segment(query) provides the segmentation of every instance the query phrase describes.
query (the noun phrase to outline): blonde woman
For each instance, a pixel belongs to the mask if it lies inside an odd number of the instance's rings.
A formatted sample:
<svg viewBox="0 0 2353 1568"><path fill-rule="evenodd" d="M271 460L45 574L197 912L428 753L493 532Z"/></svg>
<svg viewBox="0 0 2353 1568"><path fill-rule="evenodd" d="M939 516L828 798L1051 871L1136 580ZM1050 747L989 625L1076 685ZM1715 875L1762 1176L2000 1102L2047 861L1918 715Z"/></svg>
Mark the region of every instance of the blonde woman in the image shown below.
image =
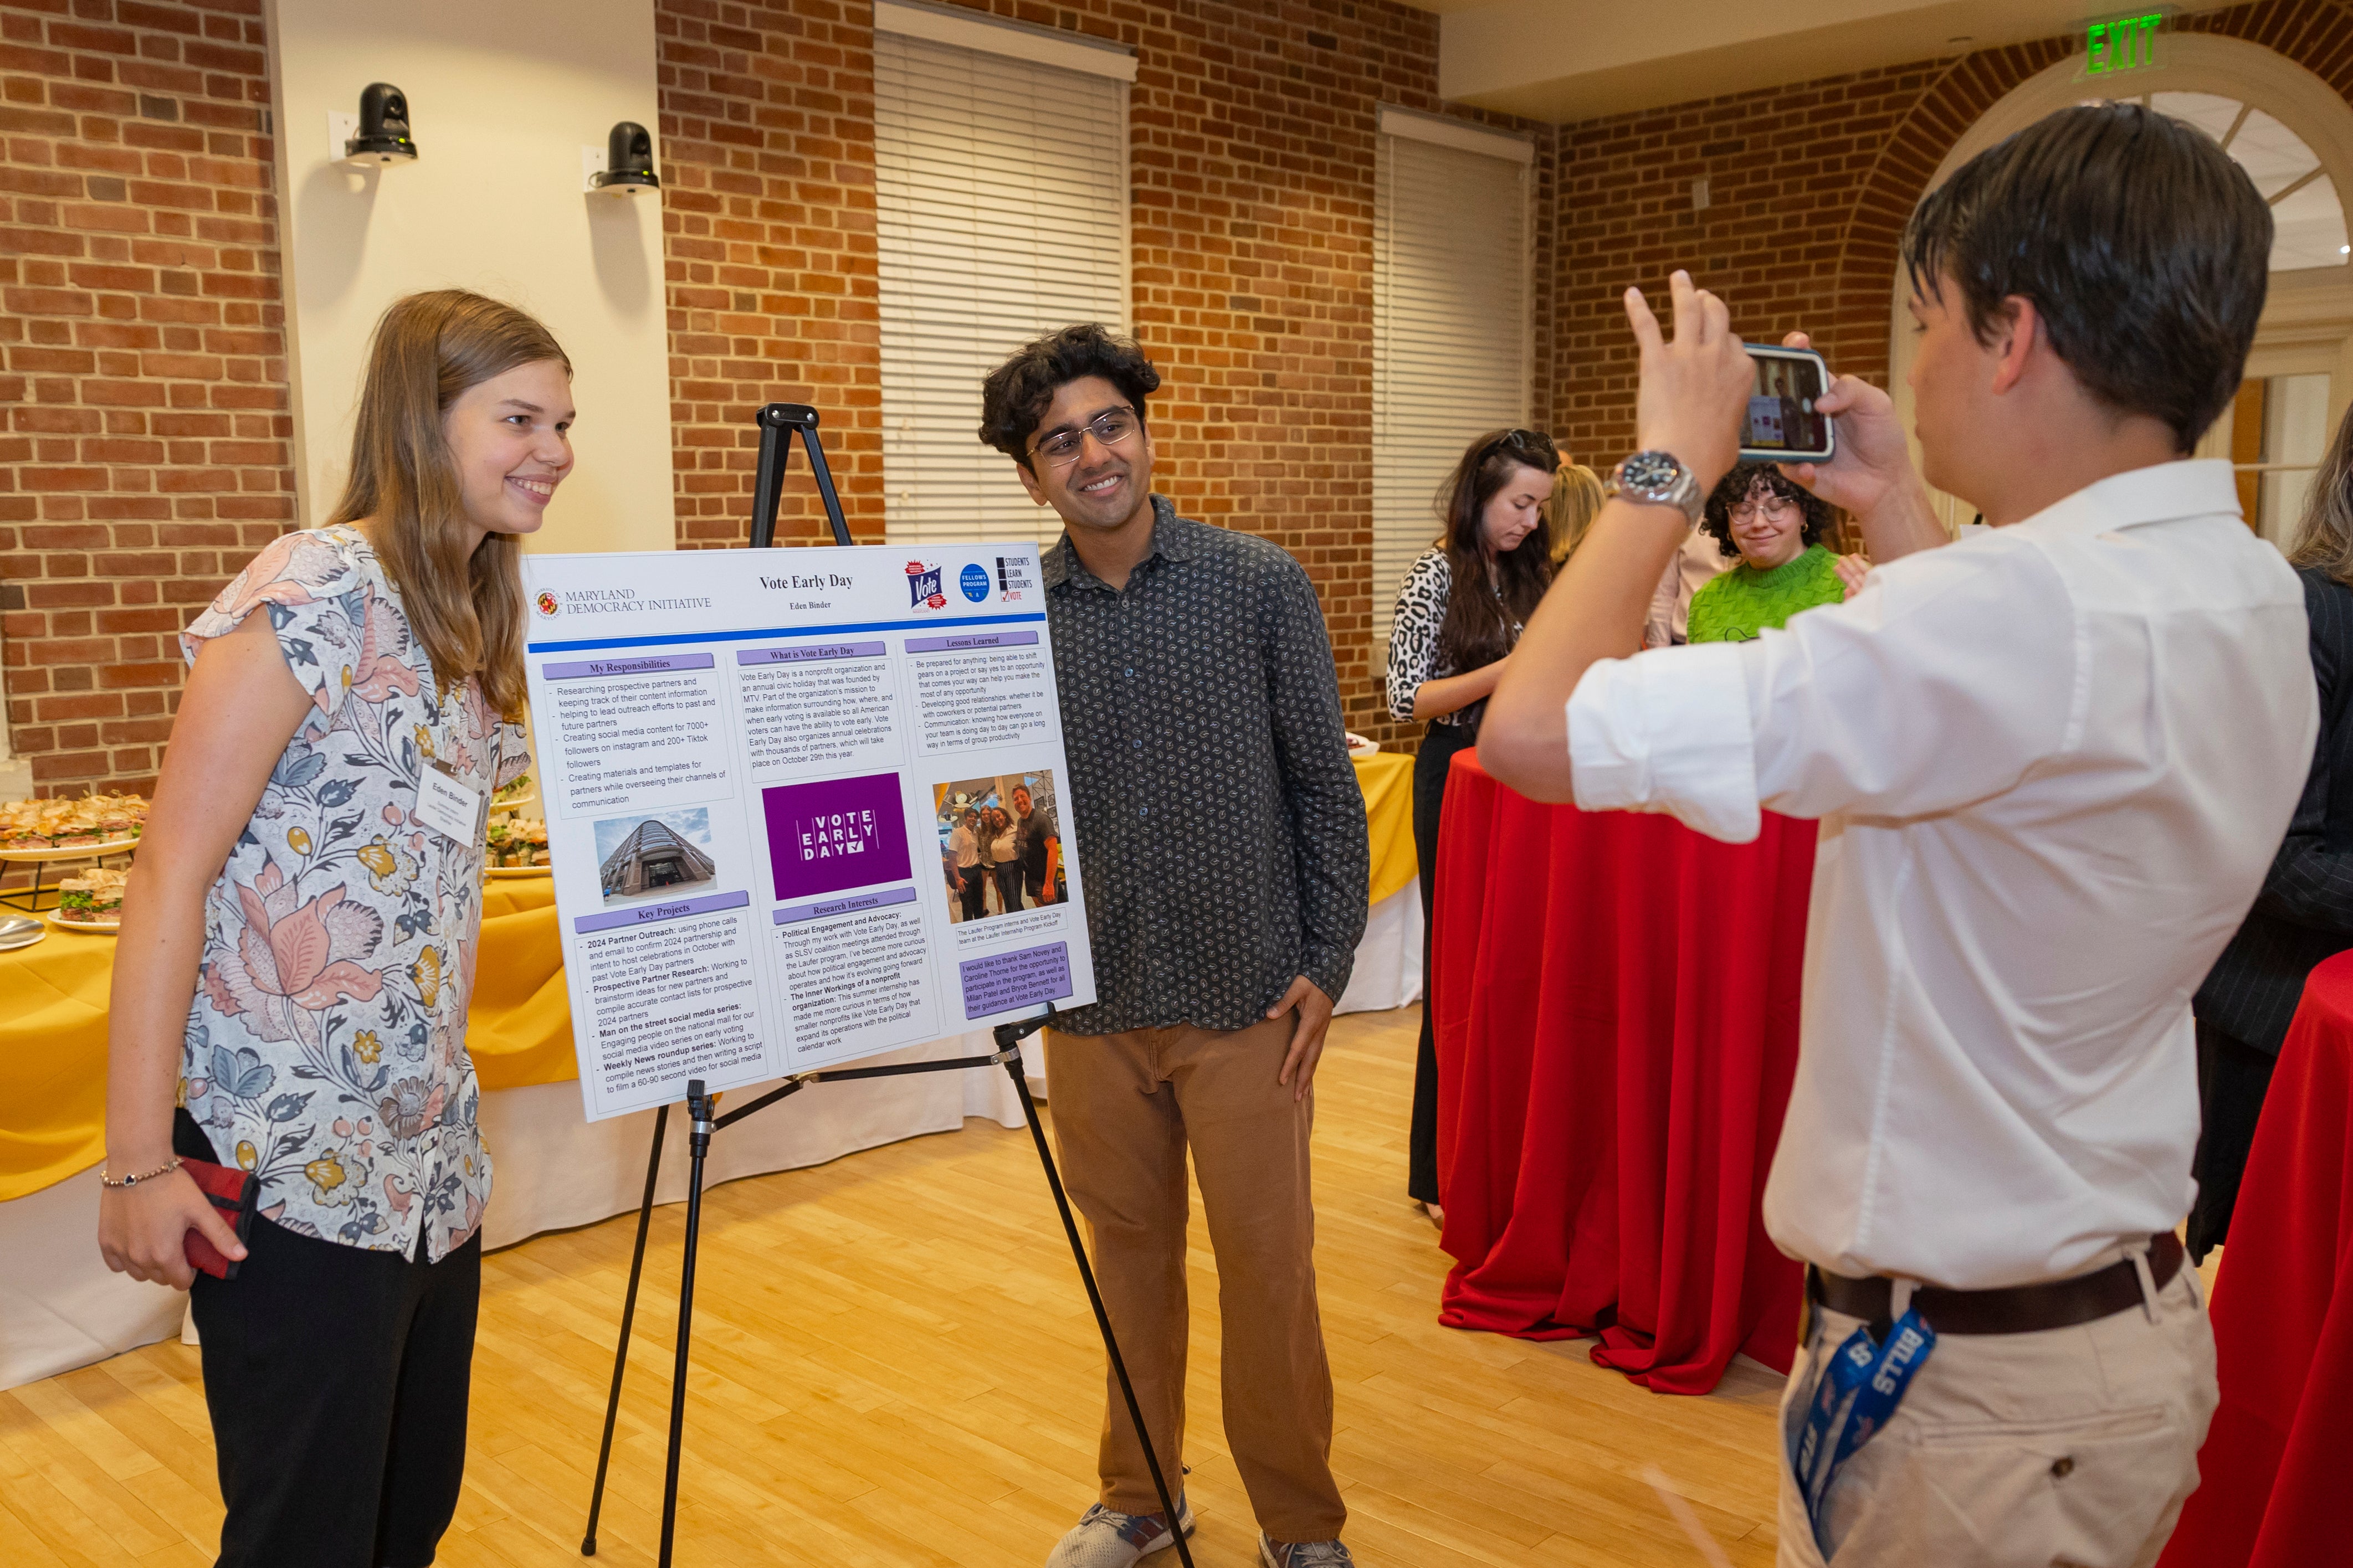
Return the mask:
<svg viewBox="0 0 2353 1568"><path fill-rule="evenodd" d="M1605 500L1602 478L1589 467L1564 460L1558 468L1548 510L1552 544L1552 563L1556 574L1574 552Z"/></svg>
<svg viewBox="0 0 2353 1568"><path fill-rule="evenodd" d="M304 1563L310 1568L419 1568L432 1561L460 1490L489 1162L476 1127L480 1092L465 1042L483 850L477 813L436 806L433 795L474 802L525 769L520 548L572 466L570 363L545 328L516 309L459 290L403 298L378 322L361 393L348 486L328 525L287 534L260 552L182 636L191 670L139 858L140 900L125 910L113 984L100 1247L111 1268L191 1289L183 1237L196 1229L237 1264L233 1279L195 1276L191 1291L225 1503L221 1565ZM241 1246L180 1165L186 1158L248 1172L259 1184L259 1215Z"/></svg>

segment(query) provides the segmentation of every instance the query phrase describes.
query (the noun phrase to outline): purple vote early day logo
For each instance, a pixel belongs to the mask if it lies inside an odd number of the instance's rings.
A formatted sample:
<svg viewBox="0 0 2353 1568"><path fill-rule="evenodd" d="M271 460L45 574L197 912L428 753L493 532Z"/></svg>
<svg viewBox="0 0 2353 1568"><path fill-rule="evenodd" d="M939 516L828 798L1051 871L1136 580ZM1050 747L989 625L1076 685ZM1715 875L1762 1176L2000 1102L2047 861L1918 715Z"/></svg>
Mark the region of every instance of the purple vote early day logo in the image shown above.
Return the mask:
<svg viewBox="0 0 2353 1568"><path fill-rule="evenodd" d="M910 878L911 866L899 780L893 773L770 787L762 793L777 900L812 897Z"/></svg>

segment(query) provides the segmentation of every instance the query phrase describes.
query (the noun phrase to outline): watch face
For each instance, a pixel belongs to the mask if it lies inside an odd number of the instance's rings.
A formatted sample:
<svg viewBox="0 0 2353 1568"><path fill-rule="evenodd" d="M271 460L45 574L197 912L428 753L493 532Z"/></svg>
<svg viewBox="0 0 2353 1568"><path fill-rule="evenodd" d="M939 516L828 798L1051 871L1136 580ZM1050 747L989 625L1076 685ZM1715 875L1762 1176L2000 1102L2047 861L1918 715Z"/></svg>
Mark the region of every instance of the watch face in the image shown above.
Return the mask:
<svg viewBox="0 0 2353 1568"><path fill-rule="evenodd" d="M1652 493L1664 492L1674 485L1682 471L1680 463L1669 454L1654 451L1646 451L1629 457L1622 466L1623 484L1630 489Z"/></svg>

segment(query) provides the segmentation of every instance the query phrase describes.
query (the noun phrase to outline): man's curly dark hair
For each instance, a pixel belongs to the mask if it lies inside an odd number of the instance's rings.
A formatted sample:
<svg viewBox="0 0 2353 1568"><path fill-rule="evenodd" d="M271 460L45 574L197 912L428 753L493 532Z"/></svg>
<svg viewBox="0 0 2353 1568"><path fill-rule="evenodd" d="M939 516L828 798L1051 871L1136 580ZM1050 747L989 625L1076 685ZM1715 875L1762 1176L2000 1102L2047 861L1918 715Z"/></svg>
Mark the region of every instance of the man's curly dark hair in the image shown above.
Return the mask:
<svg viewBox="0 0 2353 1568"><path fill-rule="evenodd" d="M1027 447L1060 389L1072 381L1096 375L1112 383L1133 407L1140 424L1145 422L1145 398L1161 384L1157 371L1134 341L1115 336L1097 323L1069 326L1024 344L986 378L983 388L983 416L978 438L1035 472Z"/></svg>
<svg viewBox="0 0 2353 1568"><path fill-rule="evenodd" d="M1706 500L1700 528L1716 540L1722 555L1736 558L1741 554L1730 533L1730 510L1747 496L1753 483L1763 479L1772 494L1798 501L1803 515L1801 543L1810 546L1819 542L1831 522L1831 510L1829 504L1781 474L1776 466L1767 462L1737 464L1718 484Z"/></svg>

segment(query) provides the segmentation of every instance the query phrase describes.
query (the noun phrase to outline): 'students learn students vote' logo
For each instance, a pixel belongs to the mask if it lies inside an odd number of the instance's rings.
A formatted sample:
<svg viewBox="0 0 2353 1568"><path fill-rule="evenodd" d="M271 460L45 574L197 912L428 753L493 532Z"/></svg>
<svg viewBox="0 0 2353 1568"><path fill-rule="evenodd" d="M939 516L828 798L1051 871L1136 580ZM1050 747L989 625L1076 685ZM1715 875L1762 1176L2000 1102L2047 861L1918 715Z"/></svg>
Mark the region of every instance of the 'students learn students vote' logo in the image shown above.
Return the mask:
<svg viewBox="0 0 2353 1568"><path fill-rule="evenodd" d="M912 870L898 775L885 773L774 787L762 791L776 897L780 902L908 879Z"/></svg>

